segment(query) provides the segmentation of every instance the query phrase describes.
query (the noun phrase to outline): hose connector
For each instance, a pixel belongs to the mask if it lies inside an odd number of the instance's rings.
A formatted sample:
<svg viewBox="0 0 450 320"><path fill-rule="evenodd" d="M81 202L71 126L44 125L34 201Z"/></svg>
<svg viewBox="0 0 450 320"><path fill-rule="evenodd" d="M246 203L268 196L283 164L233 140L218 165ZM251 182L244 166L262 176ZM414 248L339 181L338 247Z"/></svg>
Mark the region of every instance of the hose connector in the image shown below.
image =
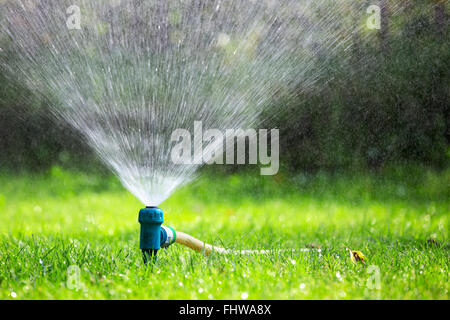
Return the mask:
<svg viewBox="0 0 450 320"><path fill-rule="evenodd" d="M161 229L161 248L166 248L175 243L176 239L176 232L173 228L166 226L162 226Z"/></svg>

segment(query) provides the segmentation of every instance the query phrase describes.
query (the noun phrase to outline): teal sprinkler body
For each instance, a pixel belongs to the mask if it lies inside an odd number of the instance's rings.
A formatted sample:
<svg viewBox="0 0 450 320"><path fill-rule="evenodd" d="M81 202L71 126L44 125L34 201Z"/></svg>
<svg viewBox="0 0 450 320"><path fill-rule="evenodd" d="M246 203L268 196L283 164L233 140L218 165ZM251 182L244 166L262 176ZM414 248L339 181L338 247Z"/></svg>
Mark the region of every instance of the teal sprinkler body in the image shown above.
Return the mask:
<svg viewBox="0 0 450 320"><path fill-rule="evenodd" d="M156 261L157 252L162 247L164 248L169 246L175 242L176 232L170 227L161 226L163 222L163 213L161 209L152 206L148 206L140 210L138 220L141 225L140 234L140 248L142 251L144 263L151 261Z"/></svg>

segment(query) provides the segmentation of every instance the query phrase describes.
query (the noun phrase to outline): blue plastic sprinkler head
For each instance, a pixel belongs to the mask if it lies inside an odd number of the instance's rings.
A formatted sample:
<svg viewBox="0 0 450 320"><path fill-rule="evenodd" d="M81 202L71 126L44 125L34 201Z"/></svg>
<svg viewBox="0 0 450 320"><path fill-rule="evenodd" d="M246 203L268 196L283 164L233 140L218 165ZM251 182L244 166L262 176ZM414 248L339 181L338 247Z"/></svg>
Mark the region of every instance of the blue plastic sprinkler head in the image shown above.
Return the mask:
<svg viewBox="0 0 450 320"><path fill-rule="evenodd" d="M153 206L148 206L140 210L138 220L141 225L140 234L140 249L142 250L143 258L145 264L151 260L156 261L157 252L162 247L164 248L169 246L176 241L176 232L170 227L161 226L163 222L163 213L161 209Z"/></svg>

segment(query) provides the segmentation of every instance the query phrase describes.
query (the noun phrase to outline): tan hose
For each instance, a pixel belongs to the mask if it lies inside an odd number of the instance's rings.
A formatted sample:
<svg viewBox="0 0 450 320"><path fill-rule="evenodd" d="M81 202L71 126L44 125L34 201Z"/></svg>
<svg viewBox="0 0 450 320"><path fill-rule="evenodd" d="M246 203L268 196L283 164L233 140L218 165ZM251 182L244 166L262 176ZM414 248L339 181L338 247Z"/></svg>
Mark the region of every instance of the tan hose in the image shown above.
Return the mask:
<svg viewBox="0 0 450 320"><path fill-rule="evenodd" d="M176 231L176 240L175 242L186 246L198 252L204 253L204 254L208 256L212 252L214 251L220 253L227 253L228 250L225 249L220 247L216 247L201 241L187 234L182 232Z"/></svg>
<svg viewBox="0 0 450 320"><path fill-rule="evenodd" d="M273 250L235 250L225 249L221 247L213 246L191 236L185 233L176 230L176 238L175 242L181 244L190 248L198 252L203 253L207 256L211 254L212 252L216 252L222 254L266 254L275 251ZM300 250L292 249L284 249L276 250L277 252L294 251L309 251L309 248L299 249Z"/></svg>

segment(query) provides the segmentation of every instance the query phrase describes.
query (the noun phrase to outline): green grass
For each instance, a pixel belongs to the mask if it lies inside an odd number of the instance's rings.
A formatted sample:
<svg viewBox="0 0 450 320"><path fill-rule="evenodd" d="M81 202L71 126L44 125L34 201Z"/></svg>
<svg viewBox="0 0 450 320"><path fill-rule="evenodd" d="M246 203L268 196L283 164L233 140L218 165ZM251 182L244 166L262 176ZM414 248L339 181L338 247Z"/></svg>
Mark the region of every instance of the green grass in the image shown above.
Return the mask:
<svg viewBox="0 0 450 320"><path fill-rule="evenodd" d="M193 183L180 189L161 206L165 213L165 223L206 241L231 248L254 249L274 249L272 253L265 255L214 255L207 257L176 245L160 252L157 265L152 268L143 266L138 246L139 227L137 214L142 205L119 184L115 178L67 171L55 167L47 174L3 174L0 179L0 299L242 299L402 299L448 299L449 273L448 221L450 209L450 170L436 171L420 167L397 167L376 173L294 175L285 173L272 177L260 177L256 171L232 175L206 173ZM80 267L80 290L68 288L68 268L71 264ZM343 245L363 252L368 260L366 266L352 263ZM281 248L301 248L311 244L320 245L321 252L276 252ZM379 289L369 285L376 276L379 269Z"/></svg>

